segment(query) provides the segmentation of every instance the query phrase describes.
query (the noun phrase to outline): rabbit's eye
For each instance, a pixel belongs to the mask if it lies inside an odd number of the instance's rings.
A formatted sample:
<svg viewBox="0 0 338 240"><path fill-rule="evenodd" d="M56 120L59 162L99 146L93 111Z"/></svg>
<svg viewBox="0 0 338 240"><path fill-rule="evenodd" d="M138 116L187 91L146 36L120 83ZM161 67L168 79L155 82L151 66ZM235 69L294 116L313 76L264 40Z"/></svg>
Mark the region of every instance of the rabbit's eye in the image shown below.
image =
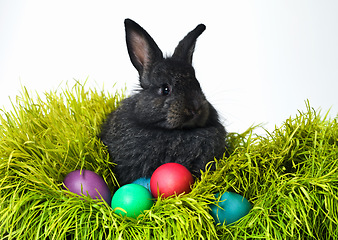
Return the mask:
<svg viewBox="0 0 338 240"><path fill-rule="evenodd" d="M166 96L170 94L171 90L169 85L168 84L164 84L164 86L163 84L160 90L161 95Z"/></svg>

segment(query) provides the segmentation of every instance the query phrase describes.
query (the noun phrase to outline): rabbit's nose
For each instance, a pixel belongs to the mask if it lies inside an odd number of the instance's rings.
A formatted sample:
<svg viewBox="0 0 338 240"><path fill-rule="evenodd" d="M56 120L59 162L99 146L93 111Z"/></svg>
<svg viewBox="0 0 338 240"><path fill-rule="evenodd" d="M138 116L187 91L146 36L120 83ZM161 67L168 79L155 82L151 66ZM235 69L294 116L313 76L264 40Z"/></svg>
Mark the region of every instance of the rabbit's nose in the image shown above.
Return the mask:
<svg viewBox="0 0 338 240"><path fill-rule="evenodd" d="M201 102L196 99L193 99L192 104L193 109L196 110L200 109L202 104L200 103Z"/></svg>
<svg viewBox="0 0 338 240"><path fill-rule="evenodd" d="M190 102L190 103L188 107L187 106L189 113L189 114L194 115L196 115L202 107L202 105L198 100L194 99Z"/></svg>
<svg viewBox="0 0 338 240"><path fill-rule="evenodd" d="M193 117L197 115L197 113L198 115L200 111L200 107L196 106L198 107L194 106L192 106L186 109L186 114L189 116Z"/></svg>
<svg viewBox="0 0 338 240"><path fill-rule="evenodd" d="M190 114L193 116L197 114L197 111L195 110L190 110Z"/></svg>
<svg viewBox="0 0 338 240"><path fill-rule="evenodd" d="M193 107L187 108L185 110L185 121L182 126L183 127L191 128L199 126L204 126L207 120L208 116L208 111L209 113L207 106L206 106L202 104L198 106L198 108Z"/></svg>
<svg viewBox="0 0 338 240"><path fill-rule="evenodd" d="M188 107L184 110L184 114L187 121L190 121L195 119L199 117L197 116L201 113L200 112L199 110L194 108L195 107Z"/></svg>
<svg viewBox="0 0 338 240"><path fill-rule="evenodd" d="M193 106L187 109L187 115L191 117L189 118L196 118L200 115L202 114L203 110L203 106L199 104L200 105Z"/></svg>

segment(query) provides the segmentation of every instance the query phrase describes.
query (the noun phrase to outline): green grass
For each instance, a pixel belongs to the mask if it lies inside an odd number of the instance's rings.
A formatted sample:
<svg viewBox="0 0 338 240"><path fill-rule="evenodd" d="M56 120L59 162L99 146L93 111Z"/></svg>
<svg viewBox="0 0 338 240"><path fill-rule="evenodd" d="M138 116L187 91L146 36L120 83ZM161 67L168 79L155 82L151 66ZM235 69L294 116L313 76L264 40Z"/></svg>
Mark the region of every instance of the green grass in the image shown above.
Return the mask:
<svg viewBox="0 0 338 240"><path fill-rule="evenodd" d="M216 171L212 172L207 169L203 174L201 180L195 182L191 193L166 199L158 199L152 208L135 219L124 218L115 214L105 203L87 198L83 200L62 188L63 178L71 171L82 168L95 171L105 179L112 192L118 187L112 169L113 164L110 160L106 149L97 137L100 131L100 126L106 115L117 107L119 101L125 97L122 90L112 94L102 90L88 90L77 82L74 86L48 93L42 98L30 95L25 87L13 106L14 110L9 112L3 111L0 121L0 239L251 239L338 239L338 118L329 119L312 109L307 102L305 111L292 118L286 120L284 124L265 136L254 136L252 127L242 134L229 134L228 141L231 147L230 157L216 160ZM231 226L216 226L209 212L209 205L215 201L214 193L228 191L236 192L244 196L252 203L253 207L249 214Z"/></svg>

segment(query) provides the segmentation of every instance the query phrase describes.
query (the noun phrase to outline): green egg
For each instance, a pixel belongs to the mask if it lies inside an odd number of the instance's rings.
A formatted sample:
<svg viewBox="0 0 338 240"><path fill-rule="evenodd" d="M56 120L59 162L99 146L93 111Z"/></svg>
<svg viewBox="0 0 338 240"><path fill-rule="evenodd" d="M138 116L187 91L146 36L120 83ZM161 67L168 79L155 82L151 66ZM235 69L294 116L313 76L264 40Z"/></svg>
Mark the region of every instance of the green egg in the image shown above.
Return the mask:
<svg viewBox="0 0 338 240"><path fill-rule="evenodd" d="M144 187L138 184L127 184L118 189L115 193L112 199L111 206L115 213L120 214L124 216L135 218L145 210L149 210L153 204L152 196L150 192Z"/></svg>

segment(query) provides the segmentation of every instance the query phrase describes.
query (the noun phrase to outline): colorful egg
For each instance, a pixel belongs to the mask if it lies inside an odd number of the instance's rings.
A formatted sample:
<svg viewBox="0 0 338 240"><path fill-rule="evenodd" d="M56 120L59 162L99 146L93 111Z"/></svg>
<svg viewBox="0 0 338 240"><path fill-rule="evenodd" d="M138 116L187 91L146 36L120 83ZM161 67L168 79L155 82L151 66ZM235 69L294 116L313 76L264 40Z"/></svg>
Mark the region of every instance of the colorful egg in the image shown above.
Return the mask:
<svg viewBox="0 0 338 240"><path fill-rule="evenodd" d="M191 186L194 182L193 176L187 168L180 164L176 163L166 163L157 168L154 172L151 178L150 183L150 188L152 193L154 197L162 196L164 198L174 195L178 195L182 193L189 193L191 190Z"/></svg>
<svg viewBox="0 0 338 240"><path fill-rule="evenodd" d="M251 205L246 198L236 193L230 192L225 192L221 197L219 201L218 206L214 204L210 205L211 210L211 214L214 219L216 224L219 223L223 225L228 225L233 223L248 214L251 208ZM218 198L219 194L216 194L216 198Z"/></svg>
<svg viewBox="0 0 338 240"><path fill-rule="evenodd" d="M133 182L133 183L138 184L145 187L146 188L150 191L151 191L150 188L150 178L140 178L134 181Z"/></svg>
<svg viewBox="0 0 338 240"><path fill-rule="evenodd" d="M152 206L153 202L151 194L146 188L138 184L127 184L118 189L113 196L112 200L111 205L115 213L120 214L124 216L135 218L145 210L149 210Z"/></svg>
<svg viewBox="0 0 338 240"><path fill-rule="evenodd" d="M110 206L111 200L111 193L106 183L103 178L94 172L89 170L76 170L71 172L65 177L63 182L65 187L70 191L79 195L85 195L89 196L94 199L101 199L101 196Z"/></svg>

